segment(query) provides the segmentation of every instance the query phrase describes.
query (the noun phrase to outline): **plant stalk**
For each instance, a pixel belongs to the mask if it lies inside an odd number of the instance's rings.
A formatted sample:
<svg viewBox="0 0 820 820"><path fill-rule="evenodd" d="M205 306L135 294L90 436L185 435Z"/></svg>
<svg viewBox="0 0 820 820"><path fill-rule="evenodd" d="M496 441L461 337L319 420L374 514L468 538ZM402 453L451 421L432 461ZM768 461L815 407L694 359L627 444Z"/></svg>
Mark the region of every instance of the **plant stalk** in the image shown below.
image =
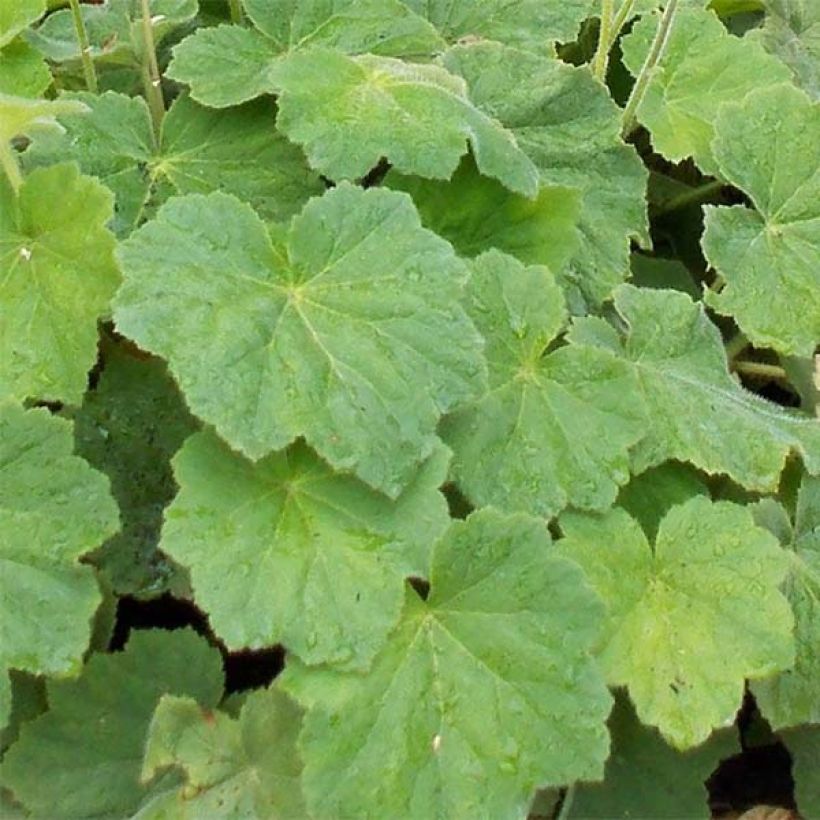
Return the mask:
<svg viewBox="0 0 820 820"><path fill-rule="evenodd" d="M748 361L737 361L733 363L733 368L736 372L755 377L764 378L772 380L787 381L788 377L786 371L781 367L777 365Z"/></svg>
<svg viewBox="0 0 820 820"><path fill-rule="evenodd" d="M601 10L599 34L597 49L593 58L592 67L593 74L604 83L608 65L609 53L613 40L617 33L613 35L612 29L613 19L613 0L601 0Z"/></svg>
<svg viewBox="0 0 820 820"><path fill-rule="evenodd" d="M613 23L612 28L613 33L611 37L613 43L620 33L629 18L634 5L634 0L623 0Z"/></svg>
<svg viewBox="0 0 820 820"><path fill-rule="evenodd" d="M719 180L713 180L685 191L667 201L655 212L655 216L658 216L673 212L689 205L704 202L719 192L725 187L726 183Z"/></svg>
<svg viewBox="0 0 820 820"><path fill-rule="evenodd" d="M69 0L72 17L79 45L84 76L87 89L92 93L98 93L99 87L95 66L91 53L91 48L85 23L83 18L79 0Z"/></svg>
<svg viewBox="0 0 820 820"><path fill-rule="evenodd" d="M144 49L143 60L143 80L145 93L152 119L155 135L159 139L161 126L165 111L165 104L161 84L161 77L157 60L149 0L141 0L142 14L143 45Z"/></svg>
<svg viewBox="0 0 820 820"><path fill-rule="evenodd" d="M668 42L677 10L679 0L668 0L649 51L625 106L622 117L622 136L625 140L635 129L637 125L637 110L644 97L652 76L655 67L663 56Z"/></svg>
<svg viewBox="0 0 820 820"><path fill-rule="evenodd" d="M243 21L243 13L240 0L228 0L231 22L234 24L241 24Z"/></svg>
<svg viewBox="0 0 820 820"><path fill-rule="evenodd" d="M742 332L737 332L725 345L725 351L727 359L730 363L750 345L749 341Z"/></svg>
<svg viewBox="0 0 820 820"><path fill-rule="evenodd" d="M23 183L22 173L13 148L8 144L4 144L0 143L0 165L5 173L14 192L17 193Z"/></svg>
<svg viewBox="0 0 820 820"><path fill-rule="evenodd" d="M556 820L567 820L573 804L575 795L576 785L573 783L566 789Z"/></svg>

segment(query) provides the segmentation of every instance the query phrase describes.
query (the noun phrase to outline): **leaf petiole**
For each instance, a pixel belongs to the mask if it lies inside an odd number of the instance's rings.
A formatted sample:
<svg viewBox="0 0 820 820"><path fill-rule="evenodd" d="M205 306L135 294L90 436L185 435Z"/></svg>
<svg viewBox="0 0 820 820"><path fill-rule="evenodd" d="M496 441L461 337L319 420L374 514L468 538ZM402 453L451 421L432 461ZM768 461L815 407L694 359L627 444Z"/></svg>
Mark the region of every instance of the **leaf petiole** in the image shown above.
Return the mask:
<svg viewBox="0 0 820 820"><path fill-rule="evenodd" d="M142 14L143 47L144 51L142 68L144 89L151 114L155 134L158 138L165 111L165 104L162 91L160 73L156 53L156 48L153 33L153 23L148 0L141 0Z"/></svg>
<svg viewBox="0 0 820 820"><path fill-rule="evenodd" d="M234 24L241 24L243 21L243 13L240 0L228 0L231 22Z"/></svg>
<svg viewBox="0 0 820 820"><path fill-rule="evenodd" d="M16 158L14 150L11 146L5 143L0 143L0 165L5 173L15 193L18 192L23 182L23 179L19 164Z"/></svg>
<svg viewBox="0 0 820 820"><path fill-rule="evenodd" d="M748 361L735 361L732 366L736 372L750 376L781 381L788 381L788 376L785 370L781 366L758 362Z"/></svg>
<svg viewBox="0 0 820 820"><path fill-rule="evenodd" d="M81 58L86 86L89 91L93 93L98 93L99 87L96 71L93 59L91 56L91 48L86 27L82 14L79 0L69 0L71 12L80 50Z"/></svg>
<svg viewBox="0 0 820 820"><path fill-rule="evenodd" d="M601 0L601 11L598 43L592 64L593 74L603 82L606 76L609 52L613 40L617 36L617 32L613 34L613 0Z"/></svg>

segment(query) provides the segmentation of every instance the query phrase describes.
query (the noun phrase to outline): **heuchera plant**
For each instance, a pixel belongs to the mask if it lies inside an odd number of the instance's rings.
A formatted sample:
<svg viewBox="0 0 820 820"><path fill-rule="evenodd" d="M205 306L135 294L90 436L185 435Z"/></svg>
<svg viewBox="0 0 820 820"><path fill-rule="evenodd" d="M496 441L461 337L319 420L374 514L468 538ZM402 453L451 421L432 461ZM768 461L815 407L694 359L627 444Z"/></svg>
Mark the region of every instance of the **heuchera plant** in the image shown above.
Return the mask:
<svg viewBox="0 0 820 820"><path fill-rule="evenodd" d="M807 818L820 809L820 384L820 2L802 0L233 0L111 0L95 3L0 0L0 713L4 818L468 818L708 817L704 779L739 747L735 720L746 691L791 751L798 806ZM123 647L123 603L173 597L200 611L199 630L138 630ZM268 686L226 695L223 659L282 646L285 670Z"/></svg>

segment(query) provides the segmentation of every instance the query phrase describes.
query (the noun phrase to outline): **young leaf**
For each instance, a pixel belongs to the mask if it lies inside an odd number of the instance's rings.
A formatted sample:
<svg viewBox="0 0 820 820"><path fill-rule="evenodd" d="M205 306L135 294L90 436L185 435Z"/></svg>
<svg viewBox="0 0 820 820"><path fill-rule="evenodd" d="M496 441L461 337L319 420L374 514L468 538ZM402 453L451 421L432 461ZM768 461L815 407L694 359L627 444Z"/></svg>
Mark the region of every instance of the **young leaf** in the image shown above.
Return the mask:
<svg viewBox="0 0 820 820"><path fill-rule="evenodd" d="M70 97L82 101L91 111L86 115L59 118L66 132L36 138L24 156L32 166L47 165L66 158L76 160L83 171L99 177L116 195L115 233L125 237L171 194L208 193L219 189L251 203L265 219L284 222L300 210L310 196L323 192L324 184L308 168L300 151L274 130L275 106L265 99L225 112L201 107L183 95L175 100L163 121L159 145L155 144L150 114L144 100L110 92L98 96L82 93Z"/></svg>
<svg viewBox="0 0 820 820"><path fill-rule="evenodd" d="M820 421L773 404L743 389L729 374L720 333L708 319L701 306L680 292L642 289L623 284L615 293L615 306L628 327L622 355L633 365L650 418L645 436L633 450L633 472L639 472L670 459L688 461L708 473L724 473L748 489L774 492L788 453L800 453L810 473L820 473ZM578 337L574 328L570 337L592 343L587 333Z"/></svg>
<svg viewBox="0 0 820 820"><path fill-rule="evenodd" d="M581 237L577 226L580 215L580 191L576 188L542 185L535 200L511 192L496 180L480 175L472 156L464 158L450 181L433 180L406 176L390 170L383 183L394 190L403 190L411 195L425 225L450 241L461 255L476 256L493 248L509 253L525 263L545 265L559 276L578 249Z"/></svg>
<svg viewBox="0 0 820 820"><path fill-rule="evenodd" d="M749 509L697 496L669 511L662 521L652 548L635 520L618 508L598 518L568 512L559 521L565 536L558 544L559 552L580 564L591 584L610 609L599 656L610 684L627 686L642 722L658 727L665 738L678 749L687 749L705 741L713 728L731 724L742 700L745 677L762 677L791 666L794 656L792 633L794 622L789 605L778 589L789 564L773 535L755 525Z"/></svg>
<svg viewBox="0 0 820 820"><path fill-rule="evenodd" d="M614 708L609 720L609 727L613 742L612 752L607 762L604 782L600 784L578 784L568 817L580 820L629 820L633 818L651 818L655 820L706 819L711 817L705 782L723 760L741 752L737 732L729 728L715 733L703 744L687 752L681 752L669 746L656 731L641 724L626 694L622 692L616 695Z"/></svg>
<svg viewBox="0 0 820 820"><path fill-rule="evenodd" d="M524 817L536 787L600 777L608 745L604 722L612 701L588 653L598 631L602 612L575 565L556 556L543 523L524 515L508 516L487 508L452 526L434 551L430 594L426 603L409 589L401 622L367 675L353 675L289 664L284 674L283 686L309 706L300 743L305 767L303 782L309 809L320 817Z"/></svg>
<svg viewBox="0 0 820 820"><path fill-rule="evenodd" d="M406 63L396 59L367 55L353 57L321 47L295 53L277 68L276 77L280 89L278 127L288 138L304 147L311 165L333 180L362 177L385 157L398 172L437 179L450 179L470 144L478 169L515 192L534 199L538 191L538 172L528 157L521 151L512 135L470 102L464 81L436 65Z"/></svg>
<svg viewBox="0 0 820 820"><path fill-rule="evenodd" d="M120 280L113 255L115 240L105 226L113 214L113 198L108 190L91 177L82 176L73 164L63 164L34 171L26 177L17 197L0 179L0 268L5 273L0 284L0 303L4 316L0 332L0 392L22 399L33 398L79 403L86 388L87 375L97 356L97 321L108 313L110 302Z"/></svg>
<svg viewBox="0 0 820 820"><path fill-rule="evenodd" d="M0 93L0 149L5 149L8 142L17 136L31 136L42 130L56 127L56 117L67 114L78 114L88 111L86 107L78 101L64 100L33 100Z"/></svg>
<svg viewBox="0 0 820 820"><path fill-rule="evenodd" d="M22 97L40 97L51 84L52 78L48 66L36 50L19 37L0 51L0 95L8 95Z"/></svg>
<svg viewBox="0 0 820 820"><path fill-rule="evenodd" d="M629 269L629 247L631 238L648 244L645 194L647 174L633 148L620 140L620 110L586 67L576 68L559 61L529 54L491 42L453 48L443 58L444 67L466 79L472 103L512 131L519 145L538 167L542 184L575 187L582 192L580 224L582 241L564 276L571 291L571 307L583 312L583 300L599 305L626 276Z"/></svg>
<svg viewBox="0 0 820 820"><path fill-rule="evenodd" d="M166 357L192 411L211 424L233 446L254 459L284 447L300 435L337 469L351 470L374 487L396 497L436 445L435 427L441 414L479 393L485 380L480 337L458 302L467 269L446 242L423 229L407 195L378 189L365 191L345 184L312 201L291 224L285 247L274 246L265 226L251 208L224 194L175 198L119 248L126 281L117 298L116 318L119 328L146 349Z"/></svg>
<svg viewBox="0 0 820 820"><path fill-rule="evenodd" d="M663 57L657 67L637 112L638 120L650 130L654 148L669 160L676 161L692 156L705 173L716 174L718 169L711 147L715 119L722 104L739 100L754 89L788 80L788 70L756 43L730 34L713 11L694 5L678 11ZM624 63L634 76L638 75L658 25L657 16L650 16L641 20L623 42ZM747 122L742 130L750 130Z"/></svg>
<svg viewBox="0 0 820 820"><path fill-rule="evenodd" d="M820 479L804 477L799 491L796 517L793 528L784 509L772 499L765 499L752 508L759 526L765 526L784 542L790 561L789 572L784 584L784 593L791 603L795 618L796 661L794 667L773 678L754 682L753 691L759 708L774 729L806 723L820 723L820 693L816 684L820 677ZM769 518L773 508L780 513L781 526L773 527Z"/></svg>
<svg viewBox="0 0 820 820"><path fill-rule="evenodd" d="M147 781L171 765L183 769L186 781L176 789L158 795L134 816L134 820L159 820L171 817L181 819L233 817L249 820L289 820L306 816L301 791L301 763L296 744L301 722L301 710L283 693L274 687L250 692L237 720L222 712L204 709L192 699L166 695L159 702L149 729L141 779Z"/></svg>
<svg viewBox="0 0 820 820"><path fill-rule="evenodd" d="M727 283L719 292L707 292L706 303L723 314L733 315L744 333L759 347L772 347L784 354L812 355L820 339L820 139L820 103L812 103L804 94L790 85L779 85L749 94L741 104L723 106L717 118L713 150L723 176L750 195L757 211L739 205L729 208L706 206L706 230L701 244L708 259Z"/></svg>
<svg viewBox="0 0 820 820"><path fill-rule="evenodd" d="M763 0L766 16L762 27L746 35L746 39L757 39L768 51L776 56L790 68L796 83L815 101L820 100L820 5L814 0Z"/></svg>
<svg viewBox="0 0 820 820"><path fill-rule="evenodd" d="M71 425L43 410L25 410L10 402L0 405L0 597L0 723L0 727L6 725L9 690L7 670L13 668L38 674L71 675L77 672L90 638L92 616L102 600L91 567L81 566L77 560L115 532L118 526L117 508L109 493L107 480L72 453Z"/></svg>
<svg viewBox="0 0 820 820"><path fill-rule="evenodd" d="M19 741L9 750L0 769L3 782L35 817L128 817L153 790L139 782L144 748L151 718L161 697L168 693L191 696L205 707L215 707L222 694L221 657L205 640L189 630L170 632L158 630L133 633L124 652L92 655L77 682L50 682L48 686L49 712L22 727Z"/></svg>
<svg viewBox="0 0 820 820"><path fill-rule="evenodd" d="M120 506L123 528L90 558L108 577L116 593L151 598L171 590L183 593L188 587L182 572L157 550L164 508L177 493L169 460L198 425L189 413L176 386L160 361L146 357L135 357L120 346L109 344L104 349L104 368L97 387L86 394L82 407L76 413L74 431L76 452L110 477L113 493Z"/></svg>
<svg viewBox="0 0 820 820"><path fill-rule="evenodd" d="M441 50L445 44L431 24L397 0L243 0L246 12L258 30L232 26L200 29L177 46L168 72L171 77L190 86L192 97L203 104L214 107L231 106L280 89L275 78L278 67L290 54L312 46L332 47L349 54L371 53L386 56L424 56Z"/></svg>
<svg viewBox="0 0 820 820"><path fill-rule="evenodd" d="M491 504L507 510L519 510L550 518L569 504L586 509L604 510L614 502L619 487L629 476L628 448L642 437L645 426L644 410L633 371L614 354L596 347L567 346L545 355L545 350L559 333L566 318L563 296L554 279L544 267L524 267L520 262L495 250L476 259L467 294L467 310L486 339L490 376L488 392L444 421L442 436L454 452L453 477L467 496L477 507Z"/></svg>
<svg viewBox="0 0 820 820"><path fill-rule="evenodd" d="M446 476L449 454L440 447L396 501L381 496L351 476L338 475L301 444L253 464L232 452L210 432L191 437L173 462L180 493L167 511L160 548L190 569L196 600L208 613L214 629L231 649L266 647L281 642L307 663L330 662L346 668L366 668L400 615L405 576L427 574L430 547L447 525L447 505L438 491Z"/></svg>

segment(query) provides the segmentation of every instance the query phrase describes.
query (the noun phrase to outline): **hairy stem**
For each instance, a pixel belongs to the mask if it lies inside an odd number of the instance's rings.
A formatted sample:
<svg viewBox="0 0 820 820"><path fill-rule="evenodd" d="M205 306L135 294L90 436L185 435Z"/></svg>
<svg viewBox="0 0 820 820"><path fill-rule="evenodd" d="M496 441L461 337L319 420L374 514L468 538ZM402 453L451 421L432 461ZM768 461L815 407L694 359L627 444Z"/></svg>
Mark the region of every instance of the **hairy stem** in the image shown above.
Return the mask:
<svg viewBox="0 0 820 820"><path fill-rule="evenodd" d="M82 16L79 0L69 0L74 25L80 49L81 58L86 86L89 92L97 93L99 88L98 80L95 67L94 62L91 56L91 48L84 20Z"/></svg>
<svg viewBox="0 0 820 820"><path fill-rule="evenodd" d="M611 38L613 43L620 33L629 18L634 5L634 0L623 0L612 25L612 34Z"/></svg>
<svg viewBox="0 0 820 820"><path fill-rule="evenodd" d="M18 192L23 182L23 179L19 164L14 149L8 144L0 141L0 165L5 173L15 193Z"/></svg>
<svg viewBox="0 0 820 820"><path fill-rule="evenodd" d="M678 0L668 0L649 51L625 106L622 117L622 135L624 139L630 135L637 125L636 113L643 99L651 79L655 67L663 56L669 39L678 6Z"/></svg>
<svg viewBox="0 0 820 820"><path fill-rule="evenodd" d="M556 820L567 820L574 801L576 787L574 783L566 789Z"/></svg>
<svg viewBox="0 0 820 820"><path fill-rule="evenodd" d="M228 0L231 22L235 24L241 24L243 21L243 13L240 0Z"/></svg>
<svg viewBox="0 0 820 820"><path fill-rule="evenodd" d="M665 202L655 213L655 217L672 212L693 204L704 202L716 195L725 187L725 183L719 180L714 180L698 186L692 187Z"/></svg>
<svg viewBox="0 0 820 820"><path fill-rule="evenodd" d="M613 0L601 0L601 10L599 34L597 49L593 58L592 65L593 74L603 82L606 76L609 52L614 38L612 33L613 13Z"/></svg>
<svg viewBox="0 0 820 820"><path fill-rule="evenodd" d="M153 33L153 28L149 4L149 0L141 0L142 16L143 46L144 50L142 67L144 90L151 114L155 133L158 138L165 111L165 105L161 85L161 78L159 70Z"/></svg>
<svg viewBox="0 0 820 820"><path fill-rule="evenodd" d="M764 378L772 380L787 381L788 377L786 371L781 367L777 365L748 361L734 361L733 368L736 372L755 377Z"/></svg>

